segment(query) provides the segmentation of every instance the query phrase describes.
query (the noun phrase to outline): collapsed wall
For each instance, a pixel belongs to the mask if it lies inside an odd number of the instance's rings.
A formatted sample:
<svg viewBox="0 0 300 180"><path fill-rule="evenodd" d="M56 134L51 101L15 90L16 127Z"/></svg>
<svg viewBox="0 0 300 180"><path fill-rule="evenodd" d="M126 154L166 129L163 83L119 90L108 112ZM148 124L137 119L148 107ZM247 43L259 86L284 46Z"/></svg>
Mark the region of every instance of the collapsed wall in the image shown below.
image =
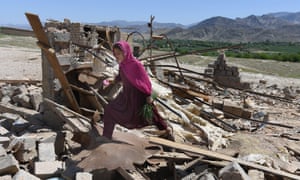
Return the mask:
<svg viewBox="0 0 300 180"><path fill-rule="evenodd" d="M208 67L205 71L206 74L214 76L213 77L214 81L221 85L226 87L230 87L238 89L250 89L250 83L245 82L241 82L241 77L240 79L238 67L234 66L228 66L226 63L226 57L224 52L223 52L221 53L220 53L216 61L214 61L214 63L208 65Z"/></svg>
<svg viewBox="0 0 300 180"><path fill-rule="evenodd" d="M120 31L118 27L113 27L76 23L71 22L67 18L63 22L53 21L46 22L44 27L50 43L56 54L60 67L64 73L67 79L75 85L79 87L84 87L84 83L78 81L79 72L85 71L92 72L100 72L105 65L99 59L100 57L103 61L107 59L107 54L103 54L103 51L99 52L92 50L96 46L101 47L106 50L111 50L112 44L120 39ZM43 97L54 101L60 104L68 106L68 101L65 96L67 96L63 92L57 76L56 78L52 68L43 51L42 52L42 81ZM50 117L54 115L48 107L44 107L44 112L45 116ZM80 94L74 91L76 97L79 103ZM82 102L83 106L94 103L88 102ZM97 107L90 105L88 108L95 110ZM61 126L55 123L50 126ZM98 60L94 60L97 55ZM80 98L84 100L89 98ZM94 73L93 75L98 75Z"/></svg>
<svg viewBox="0 0 300 180"><path fill-rule="evenodd" d="M113 27L93 25L77 23L69 22L71 21L65 18L64 22L50 21L45 23L45 30L47 34L52 47L55 49L56 55L60 64L62 68L65 72L71 68L75 68L80 62L87 65L85 67L93 66L92 58L93 54L88 51L97 45L105 47L107 49L111 49L113 43L120 40L120 31L118 27ZM45 55L42 53L43 91L43 96L50 99L54 100L57 102L63 103L65 101L62 100L61 93L55 91L59 85L57 80L55 80L54 74L52 69Z"/></svg>

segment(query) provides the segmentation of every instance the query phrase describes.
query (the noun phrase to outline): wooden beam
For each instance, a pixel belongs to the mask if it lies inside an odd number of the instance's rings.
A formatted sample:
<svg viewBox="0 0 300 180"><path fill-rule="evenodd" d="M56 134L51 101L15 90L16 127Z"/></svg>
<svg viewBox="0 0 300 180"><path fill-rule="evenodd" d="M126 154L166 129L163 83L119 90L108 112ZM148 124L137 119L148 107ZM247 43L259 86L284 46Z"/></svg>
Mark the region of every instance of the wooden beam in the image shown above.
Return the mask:
<svg viewBox="0 0 300 180"><path fill-rule="evenodd" d="M37 84L41 83L41 80L24 80L10 79L0 79L0 83L16 84L24 83L33 84Z"/></svg>
<svg viewBox="0 0 300 180"><path fill-rule="evenodd" d="M39 41L49 47L50 47L50 45L47 35L46 35L40 20L38 16L34 14L29 13L25 13L26 16L36 36Z"/></svg>
<svg viewBox="0 0 300 180"><path fill-rule="evenodd" d="M0 113L4 113L7 112L11 113L18 114L23 117L27 119L36 114L39 114L39 112L37 111L22 107L20 107L13 105L9 103L4 103L0 102Z"/></svg>
<svg viewBox="0 0 300 180"><path fill-rule="evenodd" d="M244 166L250 167L261 170L265 172L293 179L300 179L300 176L282 171L271 168L243 160L226 155L211 151L188 145L178 143L164 139L155 137L150 137L149 140L152 143L161 145L169 147L180 150L194 153L198 154L217 159L219 159L232 162L235 161L240 164Z"/></svg>
<svg viewBox="0 0 300 180"><path fill-rule="evenodd" d="M91 125L91 120L84 116L73 111L62 105L58 104L53 101L52 101L49 99L45 98L44 100L54 112L56 112L60 118L72 127L72 128L75 132L79 132L86 133L90 132L92 128Z"/></svg>
<svg viewBox="0 0 300 180"><path fill-rule="evenodd" d="M64 92L66 95L72 109L73 110L79 113L81 112L77 101L75 97L68 81L59 63L54 50L53 49L46 46L42 43L41 42L37 42L37 43L42 50L44 52L47 59L51 65L55 75L59 80Z"/></svg>
<svg viewBox="0 0 300 180"><path fill-rule="evenodd" d="M152 157L157 158L164 158L176 160L189 160L193 159L189 156L183 153L175 152L158 152L160 153L153 154Z"/></svg>
<svg viewBox="0 0 300 180"><path fill-rule="evenodd" d="M47 36L44 30L40 20L38 16L34 14L29 13L25 13L26 16L28 20L31 25L34 32L35 33L38 40L37 44L42 50L44 52L47 59L51 65L56 77L58 78L69 102L72 109L77 112L80 113L81 111L74 95L66 77L59 63L55 53L54 49L52 49Z"/></svg>

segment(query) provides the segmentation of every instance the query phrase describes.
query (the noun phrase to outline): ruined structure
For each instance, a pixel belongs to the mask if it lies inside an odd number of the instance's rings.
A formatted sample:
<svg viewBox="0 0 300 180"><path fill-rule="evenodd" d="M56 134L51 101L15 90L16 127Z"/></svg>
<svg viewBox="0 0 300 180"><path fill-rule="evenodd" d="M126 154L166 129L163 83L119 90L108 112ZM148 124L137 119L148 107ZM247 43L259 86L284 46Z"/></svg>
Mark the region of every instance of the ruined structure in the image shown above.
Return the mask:
<svg viewBox="0 0 300 180"><path fill-rule="evenodd" d="M240 79L238 67L234 66L228 66L226 63L226 57L225 52L221 52L218 57L216 61L213 62L215 63L209 64L209 65L205 72L207 75L211 75L213 77L214 81L223 86L228 87L240 89L250 89L250 84L246 82L241 82L241 79Z"/></svg>
<svg viewBox="0 0 300 180"><path fill-rule="evenodd" d="M52 47L54 47L59 63L67 74L71 71L73 71L76 69L85 68L90 70L97 76L97 72L101 71L101 66L104 66L103 62L105 62L107 57L102 54L97 54L97 52L91 49L96 46L102 46L107 49L110 50L114 42L120 40L120 33L119 28L115 27L110 27L75 23L71 23L68 19L63 22L58 22L54 21L45 23L45 29L49 38L50 43ZM54 74L43 73L44 96L51 98L58 99L53 97L55 97L53 90L54 85L53 82L54 78ZM43 55L43 72L49 71L49 66L47 58ZM97 56L97 60L95 56Z"/></svg>

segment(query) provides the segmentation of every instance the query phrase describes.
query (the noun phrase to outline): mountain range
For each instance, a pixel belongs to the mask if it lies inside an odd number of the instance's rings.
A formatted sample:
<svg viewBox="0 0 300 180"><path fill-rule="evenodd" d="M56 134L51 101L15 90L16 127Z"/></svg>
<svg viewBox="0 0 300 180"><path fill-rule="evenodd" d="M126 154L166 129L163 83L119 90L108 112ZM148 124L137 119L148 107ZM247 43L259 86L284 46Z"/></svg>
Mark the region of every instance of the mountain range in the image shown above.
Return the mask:
<svg viewBox="0 0 300 180"><path fill-rule="evenodd" d="M165 33L169 38L178 39L184 39L208 41L213 41L236 42L236 43L243 42L263 42L267 41L278 42L300 42L300 12L295 13L283 12L276 13L271 13L259 16L251 15L247 17L234 19L218 16L207 19L195 24L188 26L172 23L153 23L153 31L158 34ZM97 24L102 25L115 25L121 28L121 30L127 32L138 31L145 34L149 32L149 27L147 26L147 22L138 22L116 21L109 22L102 22Z"/></svg>
<svg viewBox="0 0 300 180"><path fill-rule="evenodd" d="M176 23L161 23L154 21L152 25L154 34L158 35L160 34L164 34L171 39L177 39L209 41L218 41L238 43L243 42L264 42L268 41L275 42L300 42L300 12L293 13L289 12L279 12L266 14L260 16L252 15L242 18L237 18L233 19L220 16L211 17L200 22L189 25L184 25ZM133 21L131 22L127 21L120 20L116 21L110 21L95 23L91 23L95 25L114 26L119 27L122 32L130 32L137 31L148 37L150 29L148 26L148 22L144 21ZM30 29L30 25L5 25L5 26L23 29ZM85 24L91 24L90 22Z"/></svg>

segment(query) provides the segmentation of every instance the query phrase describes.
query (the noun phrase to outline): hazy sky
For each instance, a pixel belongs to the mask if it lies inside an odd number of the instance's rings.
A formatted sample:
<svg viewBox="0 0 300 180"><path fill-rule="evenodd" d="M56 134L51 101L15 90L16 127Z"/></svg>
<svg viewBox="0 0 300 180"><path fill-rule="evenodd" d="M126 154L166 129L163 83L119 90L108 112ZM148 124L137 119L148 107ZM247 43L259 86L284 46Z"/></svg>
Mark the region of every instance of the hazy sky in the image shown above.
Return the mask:
<svg viewBox="0 0 300 180"><path fill-rule="evenodd" d="M23 13L28 12L39 15L40 18L43 22L47 19L53 19L61 21L65 18L69 19L73 22L81 22L92 23L115 20L138 21L149 21L151 15L155 16L155 22L166 22L179 23L185 25L196 23L215 16L221 16L231 18L241 17L242 18L251 15L261 15L273 12L300 12L300 0L147 0L149 1L143 0L87 0L83 1L75 0L1 0L0 13L0 24L29 24L24 14Z"/></svg>

